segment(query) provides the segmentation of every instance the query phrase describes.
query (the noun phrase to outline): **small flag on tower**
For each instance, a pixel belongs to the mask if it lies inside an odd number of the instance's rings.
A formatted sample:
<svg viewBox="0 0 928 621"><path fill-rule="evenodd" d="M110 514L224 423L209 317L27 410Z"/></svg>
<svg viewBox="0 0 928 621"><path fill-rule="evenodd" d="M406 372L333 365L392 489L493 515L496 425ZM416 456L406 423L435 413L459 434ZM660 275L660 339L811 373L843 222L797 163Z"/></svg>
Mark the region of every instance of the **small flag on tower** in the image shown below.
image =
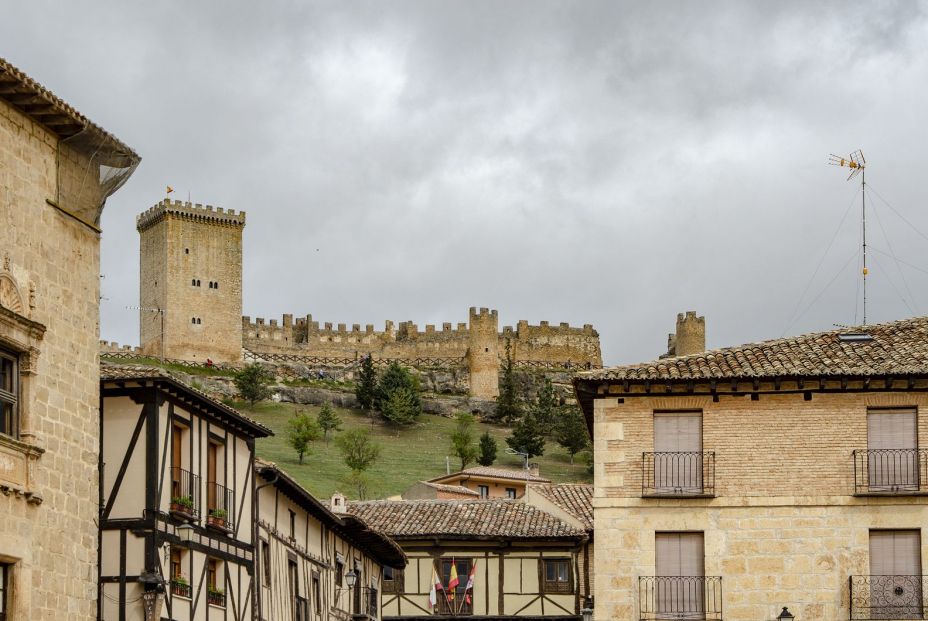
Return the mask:
<svg viewBox="0 0 928 621"><path fill-rule="evenodd" d="M173 192L174 190L170 185L166 186L166 194L169 194Z"/></svg>

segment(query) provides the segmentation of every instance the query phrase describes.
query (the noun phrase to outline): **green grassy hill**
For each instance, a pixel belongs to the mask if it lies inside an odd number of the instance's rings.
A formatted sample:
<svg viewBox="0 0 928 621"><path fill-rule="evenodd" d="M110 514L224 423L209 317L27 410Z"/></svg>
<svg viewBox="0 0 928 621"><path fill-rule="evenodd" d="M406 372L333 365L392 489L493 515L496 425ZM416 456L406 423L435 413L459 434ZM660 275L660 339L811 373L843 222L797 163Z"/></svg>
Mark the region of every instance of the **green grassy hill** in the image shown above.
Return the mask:
<svg viewBox="0 0 928 621"><path fill-rule="evenodd" d="M375 420L373 427L367 414L359 411L336 409L342 420L342 430L365 425L372 429L375 439L382 447L381 457L368 473L371 484L369 498L383 498L399 494L416 482L442 475L446 470L445 456L449 455L450 435L455 422L451 419L429 415L422 415L417 424L405 429L398 429ZM257 441L257 453L259 457L276 463L319 498L328 498L336 489L351 497L355 495L344 481L349 473L331 436L327 444L320 440L312 444L312 453L304 458L304 464L300 465L295 452L286 443L286 422L295 410L304 410L315 416L317 407L285 403L263 402L251 409L247 404L235 403L237 409L271 428L277 435ZM581 455L572 466L566 452L553 441L548 441L544 455L531 460L539 465L541 475L558 482L591 482ZM521 466L520 458L505 454L505 437L510 433L508 428L477 423L476 436L487 430L497 439L499 450L495 465L516 468ZM459 469L459 459L451 457L452 472Z"/></svg>

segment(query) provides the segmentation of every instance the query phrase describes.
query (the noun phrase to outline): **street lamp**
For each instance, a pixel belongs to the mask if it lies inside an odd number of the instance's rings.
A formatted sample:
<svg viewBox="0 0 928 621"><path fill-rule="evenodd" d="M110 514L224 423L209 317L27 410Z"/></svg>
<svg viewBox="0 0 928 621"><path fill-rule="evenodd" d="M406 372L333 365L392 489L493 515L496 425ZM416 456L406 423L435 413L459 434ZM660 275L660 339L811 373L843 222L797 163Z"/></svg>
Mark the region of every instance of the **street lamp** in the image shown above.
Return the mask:
<svg viewBox="0 0 928 621"><path fill-rule="evenodd" d="M785 605L781 612L776 619L779 621L794 621L794 615L789 612L787 607Z"/></svg>
<svg viewBox="0 0 928 621"><path fill-rule="evenodd" d="M358 575L354 569L353 569L345 574L345 578L347 586L350 589L354 587L357 581Z"/></svg>

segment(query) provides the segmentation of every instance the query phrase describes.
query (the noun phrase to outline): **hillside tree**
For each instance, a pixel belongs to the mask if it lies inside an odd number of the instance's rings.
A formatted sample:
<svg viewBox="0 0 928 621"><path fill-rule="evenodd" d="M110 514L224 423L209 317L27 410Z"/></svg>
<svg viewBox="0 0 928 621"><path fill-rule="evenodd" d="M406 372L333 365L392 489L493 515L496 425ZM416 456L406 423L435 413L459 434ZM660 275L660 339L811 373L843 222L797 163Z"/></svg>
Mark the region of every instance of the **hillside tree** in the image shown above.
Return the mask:
<svg viewBox="0 0 928 621"><path fill-rule="evenodd" d="M560 420L555 433L555 438L558 444L564 448L570 456L571 465L574 461L574 456L590 447L590 439L585 421L578 407L572 406L565 406L561 411Z"/></svg>
<svg viewBox="0 0 928 621"><path fill-rule="evenodd" d="M503 368L503 377L499 389L499 394L496 400L496 413L498 418L507 424L511 424L520 418L523 408L518 393L514 373L514 368L511 347L511 341L507 338L505 349L505 362Z"/></svg>
<svg viewBox="0 0 928 621"><path fill-rule="evenodd" d="M273 374L263 366L258 363L252 363L235 373L233 377L233 382L241 397L250 403L252 408L257 401L268 399L271 395L270 385L274 378Z"/></svg>
<svg viewBox="0 0 928 621"><path fill-rule="evenodd" d="M545 378L543 384L536 401L532 406L532 412L543 434L548 437L556 434L558 425L558 406L557 399L555 395L553 385L550 379Z"/></svg>
<svg viewBox="0 0 928 621"><path fill-rule="evenodd" d="M297 452L299 459L299 463L303 465L304 455L311 453L310 447L310 443L318 439L321 434L320 428L315 419L311 417L304 411L298 411L288 420L287 427L287 440L291 447Z"/></svg>
<svg viewBox="0 0 928 621"><path fill-rule="evenodd" d="M479 446L479 454L476 461L483 466L491 466L495 461L498 449L496 440L491 435L489 431L485 431L480 437Z"/></svg>
<svg viewBox="0 0 928 621"><path fill-rule="evenodd" d="M377 387L377 381L376 372L373 365L372 356L369 354L362 359L359 377L355 392L359 405L362 410L372 410L374 407L375 395Z"/></svg>
<svg viewBox="0 0 928 621"><path fill-rule="evenodd" d="M413 423L423 411L419 394L419 381L408 370L394 361L388 367L382 375L376 389L374 399L374 407L379 410L387 421L399 425L407 425Z"/></svg>
<svg viewBox="0 0 928 621"><path fill-rule="evenodd" d="M370 430L359 427L344 432L337 437L336 442L342 454L344 462L351 472L346 482L357 490L359 498L363 500L370 485L364 473L379 459L381 447L373 441Z"/></svg>
<svg viewBox="0 0 928 621"><path fill-rule="evenodd" d="M475 443L474 427L475 423L475 419L472 414L465 412L459 412L455 418L455 425L451 435L451 452L460 459L461 465L460 469L463 470L478 457L478 449Z"/></svg>
<svg viewBox="0 0 928 621"><path fill-rule="evenodd" d="M543 455L545 446L545 438L537 421L531 412L527 412L514 426L510 435L506 439L507 444L514 450L527 455L526 459L530 459L533 457Z"/></svg>
<svg viewBox="0 0 928 621"><path fill-rule="evenodd" d="M333 431L337 431L341 429L342 420L327 401L322 405L320 410L317 415L317 423L322 432L324 440L327 444L327 437L329 432Z"/></svg>

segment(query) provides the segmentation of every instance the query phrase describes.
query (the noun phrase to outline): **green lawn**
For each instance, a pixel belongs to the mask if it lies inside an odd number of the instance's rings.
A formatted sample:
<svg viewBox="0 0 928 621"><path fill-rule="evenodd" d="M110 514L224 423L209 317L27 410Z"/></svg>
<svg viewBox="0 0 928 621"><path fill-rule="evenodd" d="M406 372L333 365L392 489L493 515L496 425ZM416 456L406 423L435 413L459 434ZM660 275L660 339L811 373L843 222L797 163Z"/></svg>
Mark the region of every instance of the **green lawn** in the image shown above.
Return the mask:
<svg viewBox="0 0 928 621"><path fill-rule="evenodd" d="M454 423L453 419L423 414L418 423L409 428L399 429L374 421L373 434L382 448L381 457L368 474L371 482L370 498L382 498L399 494L417 481L436 477L445 473L445 456L449 454L450 434ZM286 443L286 421L294 410L304 410L316 415L317 407L283 403L263 402L250 409L247 404L235 403L237 409L271 428L277 435L257 441L257 452L259 457L276 463L319 498L326 499L337 489L350 497L357 495L344 481L349 472L342 462L341 455L331 437L327 444L320 440L314 443L311 454L305 457L303 466L299 464L296 454ZM581 455L572 466L566 452L554 442L548 441L545 455L531 460L539 464L541 475L558 482L591 482ZM487 430L496 437L499 448L496 465L517 468L521 466L520 458L505 454L505 438L509 432L507 428L491 425L477 424L477 436ZM371 428L370 418L360 411L336 409L343 422L343 429L360 426ZM451 458L452 471L459 469L459 460Z"/></svg>

